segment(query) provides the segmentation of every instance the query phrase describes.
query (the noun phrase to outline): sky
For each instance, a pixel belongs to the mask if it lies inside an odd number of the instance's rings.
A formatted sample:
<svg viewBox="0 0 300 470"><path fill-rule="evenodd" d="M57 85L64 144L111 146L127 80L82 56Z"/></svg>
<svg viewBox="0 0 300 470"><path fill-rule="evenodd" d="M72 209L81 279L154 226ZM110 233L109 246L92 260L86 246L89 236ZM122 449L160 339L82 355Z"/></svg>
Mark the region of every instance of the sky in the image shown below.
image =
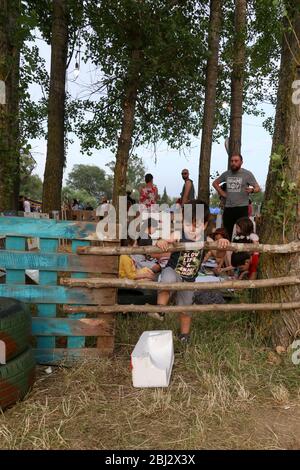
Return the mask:
<svg viewBox="0 0 300 470"><path fill-rule="evenodd" d="M201 136L198 138L193 138L191 148L183 152L169 148L165 142L161 142L154 153L153 146L145 147L140 147L135 151L144 161L146 170L154 175L154 182L158 187L158 192L162 194L165 186L170 197L178 197L182 189L181 169L188 168L190 172L190 178L194 181L197 189ZM252 171L261 187L264 188L267 175L271 148L271 136L262 126L263 120L270 116L274 116L275 111L272 105L262 104L262 109L266 112L266 117L243 116L242 144L242 153L244 160L244 168ZM64 174L64 182L75 164L97 165L105 170L105 164L114 159L114 155L108 150L94 150L92 156L83 155L80 151L80 142L73 134L69 135L75 142L68 147L67 162ZM74 75L75 59L73 58L67 73L67 89L73 97L81 96L87 85L93 82L96 73L93 65L80 62L80 72L78 77L75 81ZM212 151L211 174L221 173L227 169L227 156L223 139L218 143L214 143ZM32 154L38 164L34 172L43 179L47 147L46 140L31 140ZM46 68L50 71L50 47L43 41L37 38L36 43L40 49L40 54L46 61ZM42 95L38 86L34 85L29 88L33 99L37 99Z"/></svg>

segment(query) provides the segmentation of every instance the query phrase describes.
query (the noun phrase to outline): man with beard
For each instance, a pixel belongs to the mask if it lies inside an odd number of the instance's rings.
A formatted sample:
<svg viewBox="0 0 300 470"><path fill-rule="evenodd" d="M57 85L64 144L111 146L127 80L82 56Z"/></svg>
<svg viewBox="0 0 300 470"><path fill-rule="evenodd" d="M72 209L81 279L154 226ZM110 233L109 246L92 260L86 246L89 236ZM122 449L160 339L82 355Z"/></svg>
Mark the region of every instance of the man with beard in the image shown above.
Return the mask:
<svg viewBox="0 0 300 470"><path fill-rule="evenodd" d="M237 220L242 217L248 217L248 212L249 194L259 192L261 190L253 174L249 171L242 168L243 160L242 156L240 154L236 155L233 155L230 160L230 169L221 174L213 183L213 186L220 196L226 199L224 212L223 215L223 224L231 241L234 226ZM226 192L219 186L223 183L226 183Z"/></svg>

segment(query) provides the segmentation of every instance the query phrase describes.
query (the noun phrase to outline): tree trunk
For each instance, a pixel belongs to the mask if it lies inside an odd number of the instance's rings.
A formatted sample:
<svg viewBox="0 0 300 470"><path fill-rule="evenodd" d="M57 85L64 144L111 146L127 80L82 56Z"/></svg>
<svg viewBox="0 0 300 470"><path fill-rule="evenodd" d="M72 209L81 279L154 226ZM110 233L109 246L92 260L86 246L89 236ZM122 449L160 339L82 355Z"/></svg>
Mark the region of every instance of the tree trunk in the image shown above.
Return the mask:
<svg viewBox="0 0 300 470"><path fill-rule="evenodd" d="M65 88L67 57L68 47L68 9L66 0L53 0L52 32L51 33L51 63L48 116L48 132L47 155L44 175L43 192L43 204L42 208L43 212L48 212L61 209L61 195L63 172L65 161Z"/></svg>
<svg viewBox="0 0 300 470"><path fill-rule="evenodd" d="M243 105L244 72L245 68L246 44L247 16L247 0L235 0L235 31L233 55L233 66L231 80L231 104L230 127L229 150L229 155L228 166L229 168L230 157L234 154L241 154L242 123Z"/></svg>
<svg viewBox="0 0 300 470"><path fill-rule="evenodd" d="M210 174L211 156L216 100L216 93L218 73L218 62L220 38L222 4L221 0L211 0L210 7L210 19L208 43L209 53L207 64L206 76L205 95L204 113L202 129L201 146L199 168L198 193L199 199L209 204L210 190Z"/></svg>
<svg viewBox="0 0 300 470"><path fill-rule="evenodd" d="M131 58L131 66L127 77L125 81L125 89L123 105L123 113L121 133L118 140L118 144L114 174L113 203L116 208L118 208L118 197L126 194L127 169L130 149L132 142L132 136L134 125L134 120L139 82L140 60L140 50L133 50Z"/></svg>
<svg viewBox="0 0 300 470"><path fill-rule="evenodd" d="M20 46L17 33L19 27L17 24L19 13L19 2L15 0L0 0L0 79L1 83L0 100L0 211L7 210L17 210L18 206L20 145L19 140L19 82Z"/></svg>
<svg viewBox="0 0 300 470"><path fill-rule="evenodd" d="M294 90L292 86L295 81L300 79L300 75L296 60L300 65L300 0L290 0L285 2L289 18L292 24L292 29L288 19L284 19L284 29L280 75L272 151L273 157L270 162L263 208L262 226L260 233L262 243L281 243L300 239L300 105L293 104L292 97ZM300 331L300 309L279 314L269 313L257 317L257 323L261 334L269 339L274 346L281 345L287 347ZM300 268L300 253L289 255L263 255L261 262L261 277L265 278L299 274ZM255 298L268 302L284 301L288 302L300 299L300 289L298 285L258 291Z"/></svg>

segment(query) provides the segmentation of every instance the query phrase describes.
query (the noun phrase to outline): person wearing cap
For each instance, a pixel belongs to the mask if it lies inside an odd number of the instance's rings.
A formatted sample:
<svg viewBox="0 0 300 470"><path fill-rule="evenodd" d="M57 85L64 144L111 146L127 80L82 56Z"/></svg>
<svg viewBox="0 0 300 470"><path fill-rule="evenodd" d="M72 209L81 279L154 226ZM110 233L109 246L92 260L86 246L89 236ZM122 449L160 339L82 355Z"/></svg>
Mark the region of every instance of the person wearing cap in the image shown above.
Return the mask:
<svg viewBox="0 0 300 470"><path fill-rule="evenodd" d="M184 183L181 194L180 202L182 207L183 206L190 200L194 200L195 196L195 191L193 182L189 177L189 170L185 169L183 169L181 173Z"/></svg>

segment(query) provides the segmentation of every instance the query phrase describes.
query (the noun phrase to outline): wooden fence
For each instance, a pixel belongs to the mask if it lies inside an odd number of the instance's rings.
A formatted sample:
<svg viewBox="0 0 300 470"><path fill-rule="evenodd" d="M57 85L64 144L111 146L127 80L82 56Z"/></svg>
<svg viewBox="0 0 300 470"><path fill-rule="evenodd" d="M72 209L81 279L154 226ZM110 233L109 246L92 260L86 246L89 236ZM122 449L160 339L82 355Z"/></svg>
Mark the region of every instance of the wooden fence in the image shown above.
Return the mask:
<svg viewBox="0 0 300 470"><path fill-rule="evenodd" d="M0 217L0 237L5 237L5 246L0 251L0 268L4 268L6 272L4 283L0 285L0 296L15 298L36 306L33 310L32 334L36 339L35 350L36 358L39 363L56 363L62 360L72 360L79 357L94 357L111 354L114 347L114 334L115 322L114 315L99 315L95 318L88 318L84 312L75 307L72 314L66 315L60 306L111 305L116 303L117 288L95 289L81 288L75 289L57 284L61 278L69 277L73 279L100 276L118 277L118 258L111 256L84 257L76 254L77 248L90 246L96 238L96 223L62 221L15 217ZM38 285L25 285L26 270L38 270ZM32 237L39 238L39 250L28 252L27 239ZM59 251L59 239L71 239L71 248L69 253ZM117 242L104 242L109 244Z"/></svg>
<svg viewBox="0 0 300 470"><path fill-rule="evenodd" d="M113 353L114 346L115 322L115 312L181 312L183 307L177 306L160 307L153 305L117 305L117 288L160 290L164 289L189 290L234 289L249 289L300 284L300 276L294 276L252 281L231 281L207 283L180 283L167 285L149 281L131 281L117 278L118 272L118 255L124 254L161 252L159 248L151 246L130 248L121 248L118 242L106 241L100 246L95 230L97 225L93 222L63 221L10 217L0 217L0 238L5 236L5 244L0 251L0 268L6 269L5 284L0 284L0 296L16 298L31 304L36 304L36 310L33 314L33 334L36 338L36 357L38 362L55 364L63 360L72 360L84 357L97 357ZM198 313L212 311L292 310L300 308L300 298L293 302L265 304L194 305L185 307L185 311ZM233 244L228 246L226 250L283 254L300 252L300 242L296 242L284 245L263 245ZM25 271L29 269L39 271L39 285L25 285ZM34 252L26 251L26 239L32 237L40 238L40 249ZM59 239L67 239L71 241L71 253L59 252ZM193 249L203 248L216 249L216 244L193 244ZM182 244L177 244L168 251L178 251L187 247ZM95 337L94 344L89 344L89 337ZM94 242L99 246L91 246Z"/></svg>

